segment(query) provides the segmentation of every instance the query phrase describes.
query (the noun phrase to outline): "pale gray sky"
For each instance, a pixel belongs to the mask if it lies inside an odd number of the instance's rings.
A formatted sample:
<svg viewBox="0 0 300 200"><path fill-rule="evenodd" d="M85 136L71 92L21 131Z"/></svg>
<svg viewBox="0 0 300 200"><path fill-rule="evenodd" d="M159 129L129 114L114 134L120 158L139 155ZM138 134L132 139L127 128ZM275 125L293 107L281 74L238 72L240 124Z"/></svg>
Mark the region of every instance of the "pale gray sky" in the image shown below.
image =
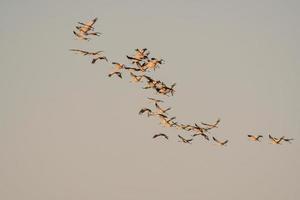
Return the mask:
<svg viewBox="0 0 300 200"><path fill-rule="evenodd" d="M300 5L299 1L270 1L264 0L232 1L107 1L101 0L76 2L70 1L2 1L0 5L1 38L0 58L0 199L11 200L67 200L120 199L124 200L181 199L191 200L206 199L243 199L247 200L284 199L294 200L299 199L300 183L299 137L300 127L300 67ZM141 85L130 84L128 80L110 79L106 76L113 66L104 63L91 65L89 59L69 52L70 47L91 50L104 50L110 61L126 62L125 55L131 54L135 48L148 48L154 56L164 58L167 63L150 75L163 80L167 83L177 82L175 97L165 98L166 106L173 106L170 114L182 122L189 123L222 119L220 127L211 133L217 137L231 140L226 148L221 148L198 137L191 146L177 143L177 130L162 128L156 120L137 115L140 108L148 105L146 99L153 92L140 90ZM104 35L89 42L75 41L72 31L77 22L89 20L94 17L99 18L95 28ZM266 136L270 133L278 137L283 135L296 139L292 144L270 145ZM247 133L262 133L265 137L261 144L250 143L246 137ZM170 135L170 141L152 140L152 134L164 132Z"/></svg>

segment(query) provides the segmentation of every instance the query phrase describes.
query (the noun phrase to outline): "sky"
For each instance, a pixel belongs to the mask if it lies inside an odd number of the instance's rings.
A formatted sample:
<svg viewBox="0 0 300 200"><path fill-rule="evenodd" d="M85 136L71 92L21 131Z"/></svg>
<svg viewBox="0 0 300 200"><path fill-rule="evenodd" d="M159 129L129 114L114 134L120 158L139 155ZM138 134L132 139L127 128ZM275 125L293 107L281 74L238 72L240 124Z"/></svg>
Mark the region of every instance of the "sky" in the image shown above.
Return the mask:
<svg viewBox="0 0 300 200"><path fill-rule="evenodd" d="M75 2L68 0L35 1L0 0L0 56L0 199L11 200L67 200L120 199L124 200L177 199L195 200L200 199L242 199L247 200L280 199L299 200L300 183L299 137L300 127L300 67L300 23L300 1L252 0L206 1L202 0L170 1L154 1L134 0L114 1L96 0ZM176 82L176 94L172 97L163 97L165 107L171 106L170 114L183 123L213 122L220 117L220 126L210 134L222 140L228 139L229 143L224 148L196 137L192 145L178 144L178 133L188 137L188 133L162 127L156 119L137 115L142 107L151 107L146 97L159 97L151 91L141 90L142 84L131 84L127 75L123 80L107 77L113 66L105 61L92 65L90 59L70 52L71 47L89 50L103 50L110 62L128 63L125 55L132 55L135 48L148 48L152 56L165 59L165 63L157 70L148 74L169 84ZM102 35L88 42L76 40L72 32L79 21L83 22L98 17L95 27ZM291 144L269 145L268 133L277 137L284 136L295 139ZM265 137L259 144L248 141L247 134L261 134ZM161 139L153 140L151 136L161 131L171 138L167 141Z"/></svg>

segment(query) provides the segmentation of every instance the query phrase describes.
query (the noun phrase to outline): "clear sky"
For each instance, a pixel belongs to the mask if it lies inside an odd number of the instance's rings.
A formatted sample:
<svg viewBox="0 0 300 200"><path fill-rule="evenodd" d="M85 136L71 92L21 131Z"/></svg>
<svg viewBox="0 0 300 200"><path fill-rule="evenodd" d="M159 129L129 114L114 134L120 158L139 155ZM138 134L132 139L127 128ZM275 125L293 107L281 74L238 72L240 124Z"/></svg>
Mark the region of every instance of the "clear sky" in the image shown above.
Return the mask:
<svg viewBox="0 0 300 200"><path fill-rule="evenodd" d="M133 1L86 0L82 1L33 1L0 0L0 7L0 56L0 200L75 200L112 199L128 200L179 199L192 200L207 199L280 200L284 199L295 200L300 198L300 162L299 158L300 146L300 88L300 5L299 1L252 0L244 1L191 1ZM166 63L158 70L149 74L170 84L176 81L176 92L173 97L165 98L165 106L172 106L170 114L185 123L212 122L221 117L220 127L211 133L219 139L229 139L228 145L223 148L197 137L191 146L177 143L177 134L188 135L179 131L160 127L158 120L139 116L138 112L141 107L150 106L145 97L155 97L152 92L140 89L142 85L129 83L129 79L109 79L107 75L113 66L102 61L92 66L89 59L70 52L70 47L91 50L103 50L110 61L127 62L125 55L131 55L135 48L146 48L151 51L151 55L164 59ZM86 21L95 17L99 18L95 26L103 35L88 42L76 41L72 32L78 21ZM278 137L283 135L295 139L292 144L270 145L267 137L269 133ZM250 133L265 135L261 143L250 142L246 137ZM168 133L170 141L153 140L152 136L159 132Z"/></svg>

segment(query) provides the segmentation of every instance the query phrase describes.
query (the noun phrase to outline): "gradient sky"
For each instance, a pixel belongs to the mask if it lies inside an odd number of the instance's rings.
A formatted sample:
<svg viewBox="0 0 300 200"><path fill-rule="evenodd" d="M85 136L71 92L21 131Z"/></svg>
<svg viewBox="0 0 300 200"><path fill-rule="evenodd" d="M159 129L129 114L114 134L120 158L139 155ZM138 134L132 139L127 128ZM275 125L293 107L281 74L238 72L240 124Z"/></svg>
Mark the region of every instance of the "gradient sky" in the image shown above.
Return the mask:
<svg viewBox="0 0 300 200"><path fill-rule="evenodd" d="M300 1L251 0L245 1L192 1L139 1L135 0L119 1L100 0L82 1L29 1L0 0L1 37L0 60L0 199L11 200L72 200L115 199L126 200L181 199L190 200L209 199L280 200L284 199L293 200L299 199L300 183L299 137L300 127L300 55ZM169 83L177 82L175 97L164 98L166 106L173 106L170 114L185 123L211 122L221 117L220 127L211 133L218 138L230 140L227 146L222 148L197 137L191 146L177 143L177 134L186 134L175 130L161 127L157 120L137 115L140 107L149 106L145 97L155 97L151 91L140 90L141 85L130 84L127 76L124 80L107 78L112 66L102 61L92 66L89 59L69 52L70 47L91 50L103 50L110 61L127 62L125 55L131 55L134 49L147 47L152 55L167 61L159 70L148 74ZM95 26L103 35L88 42L75 40L72 31L77 22L89 20L94 17L99 18ZM292 144L270 145L267 137L269 133L278 137L284 135L295 139ZM259 133L265 136L261 143L252 143L246 138L248 133ZM170 137L169 141L151 139L152 135L159 132L167 133Z"/></svg>

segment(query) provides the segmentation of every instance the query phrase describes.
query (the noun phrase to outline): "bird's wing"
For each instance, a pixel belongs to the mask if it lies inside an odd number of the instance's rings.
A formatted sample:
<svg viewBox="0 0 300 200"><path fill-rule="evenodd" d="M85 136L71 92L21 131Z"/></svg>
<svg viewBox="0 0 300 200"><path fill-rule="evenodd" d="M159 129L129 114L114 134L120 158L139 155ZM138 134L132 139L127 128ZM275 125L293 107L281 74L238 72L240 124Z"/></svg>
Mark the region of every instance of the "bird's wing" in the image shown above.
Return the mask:
<svg viewBox="0 0 300 200"><path fill-rule="evenodd" d="M180 135L178 135L179 138L183 140L186 140Z"/></svg>
<svg viewBox="0 0 300 200"><path fill-rule="evenodd" d="M278 141L279 144L284 138L284 136L282 136Z"/></svg>
<svg viewBox="0 0 300 200"><path fill-rule="evenodd" d="M215 142L219 143L221 142L214 137L212 137Z"/></svg>
<svg viewBox="0 0 300 200"><path fill-rule="evenodd" d="M161 108L156 102L155 104L156 108L160 110L161 110Z"/></svg>
<svg viewBox="0 0 300 200"><path fill-rule="evenodd" d="M223 146L224 145L229 142L228 141L228 140L227 140L223 142Z"/></svg>

